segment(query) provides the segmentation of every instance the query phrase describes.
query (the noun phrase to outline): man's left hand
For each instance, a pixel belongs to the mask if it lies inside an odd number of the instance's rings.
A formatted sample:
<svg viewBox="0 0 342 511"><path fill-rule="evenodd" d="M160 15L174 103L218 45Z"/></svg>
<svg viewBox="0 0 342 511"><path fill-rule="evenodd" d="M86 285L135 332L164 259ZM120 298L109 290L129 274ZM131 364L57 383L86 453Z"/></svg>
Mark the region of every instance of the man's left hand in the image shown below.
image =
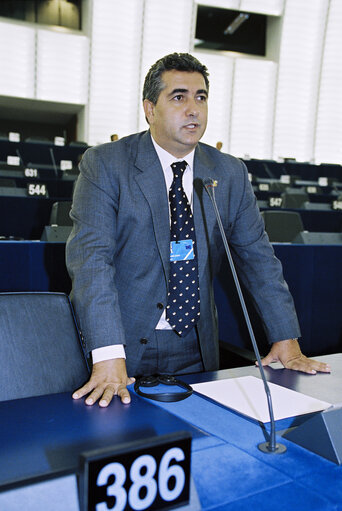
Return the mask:
<svg viewBox="0 0 342 511"><path fill-rule="evenodd" d="M297 339L290 339L288 340L280 341L273 344L271 349L267 356L262 359L262 365L266 366L273 362L281 362L285 368L311 374L315 374L319 372L331 373L331 369L328 364L307 358L301 351Z"/></svg>

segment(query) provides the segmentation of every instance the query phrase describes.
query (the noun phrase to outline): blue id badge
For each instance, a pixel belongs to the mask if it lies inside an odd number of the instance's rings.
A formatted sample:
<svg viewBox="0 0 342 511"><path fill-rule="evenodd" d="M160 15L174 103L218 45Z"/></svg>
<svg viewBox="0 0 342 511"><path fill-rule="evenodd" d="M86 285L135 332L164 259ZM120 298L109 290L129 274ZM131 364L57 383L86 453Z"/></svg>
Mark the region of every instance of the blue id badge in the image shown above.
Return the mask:
<svg viewBox="0 0 342 511"><path fill-rule="evenodd" d="M179 241L174 241L170 242L170 262L177 261L189 260L194 259L193 240L181 240Z"/></svg>

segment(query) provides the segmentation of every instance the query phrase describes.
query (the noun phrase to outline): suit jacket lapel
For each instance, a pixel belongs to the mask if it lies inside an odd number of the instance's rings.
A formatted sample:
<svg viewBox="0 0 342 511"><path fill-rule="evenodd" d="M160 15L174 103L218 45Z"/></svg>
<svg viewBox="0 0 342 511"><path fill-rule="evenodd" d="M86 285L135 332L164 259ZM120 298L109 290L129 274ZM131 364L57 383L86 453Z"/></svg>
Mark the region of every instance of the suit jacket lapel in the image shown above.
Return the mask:
<svg viewBox="0 0 342 511"><path fill-rule="evenodd" d="M170 255L170 235L169 212L169 207L164 175L159 159L152 143L150 134L148 131L141 139L139 145L135 164L139 171L136 176L136 180L151 209L155 238L163 265L166 280L167 282L169 277Z"/></svg>

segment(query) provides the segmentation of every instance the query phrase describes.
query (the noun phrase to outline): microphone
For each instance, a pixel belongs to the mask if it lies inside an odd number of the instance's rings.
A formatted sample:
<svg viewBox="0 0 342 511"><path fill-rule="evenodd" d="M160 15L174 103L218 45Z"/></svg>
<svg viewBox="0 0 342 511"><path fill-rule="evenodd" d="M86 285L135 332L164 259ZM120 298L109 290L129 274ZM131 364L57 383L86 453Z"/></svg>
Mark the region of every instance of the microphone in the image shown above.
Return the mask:
<svg viewBox="0 0 342 511"><path fill-rule="evenodd" d="M254 351L258 364L259 369L263 382L268 404L271 428L269 441L261 443L257 446L261 451L265 453L279 454L283 453L287 450L285 445L276 443L275 432L275 425L272 401L270 390L265 375L261 361L259 350L257 345L247 309L231 254L218 209L215 197L215 193L214 189L218 186L218 182L210 178L204 178L203 184L210 198L213 205L222 238L229 264L237 291L242 309L252 343Z"/></svg>
<svg viewBox="0 0 342 511"><path fill-rule="evenodd" d="M54 171L57 178L58 176L58 170L55 159L53 149L51 148L49 149L51 157L53 163Z"/></svg>

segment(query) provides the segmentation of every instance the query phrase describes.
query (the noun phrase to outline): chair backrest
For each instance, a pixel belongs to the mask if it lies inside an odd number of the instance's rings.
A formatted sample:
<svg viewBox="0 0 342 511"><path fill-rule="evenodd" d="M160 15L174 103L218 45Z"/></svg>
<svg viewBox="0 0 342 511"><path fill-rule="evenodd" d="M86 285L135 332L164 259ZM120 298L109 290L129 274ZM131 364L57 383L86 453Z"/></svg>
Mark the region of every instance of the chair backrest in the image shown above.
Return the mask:
<svg viewBox="0 0 342 511"><path fill-rule="evenodd" d="M67 226L72 226L73 223L69 215L71 209L72 201L58 201L60 202L55 202L52 206L50 218L50 225Z"/></svg>
<svg viewBox="0 0 342 511"><path fill-rule="evenodd" d="M288 189L287 191L282 194L283 202L282 201L282 206L283 208L294 209L298 209L302 208L303 204L307 201L309 200L309 198L308 194L304 191L300 189Z"/></svg>
<svg viewBox="0 0 342 511"><path fill-rule="evenodd" d="M1 362L0 377L0 401L63 392L71 392L83 384L89 378L89 370L71 304L68 296L62 293L0 293L0 358Z"/></svg>
<svg viewBox="0 0 342 511"><path fill-rule="evenodd" d="M268 210L261 213L265 224L265 229L271 242L291 242L300 232L304 230L303 223L299 213L295 212L278 210L272 211Z"/></svg>

